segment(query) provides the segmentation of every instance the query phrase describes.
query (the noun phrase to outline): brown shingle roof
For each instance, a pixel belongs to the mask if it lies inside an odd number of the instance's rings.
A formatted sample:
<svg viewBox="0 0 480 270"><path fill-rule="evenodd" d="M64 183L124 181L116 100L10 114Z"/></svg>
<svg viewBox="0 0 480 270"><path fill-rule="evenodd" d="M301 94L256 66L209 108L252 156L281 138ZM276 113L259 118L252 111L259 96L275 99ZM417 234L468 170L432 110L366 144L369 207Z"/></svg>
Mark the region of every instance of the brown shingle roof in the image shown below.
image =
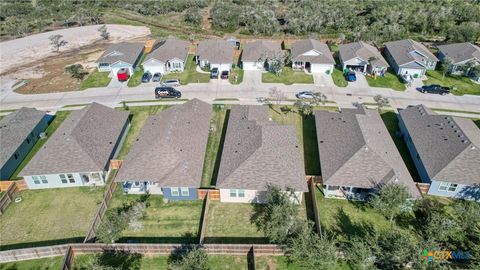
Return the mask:
<svg viewBox="0 0 480 270"><path fill-rule="evenodd" d="M280 125L268 120L268 106L244 106L238 105L232 107L229 118L217 183L218 188L235 188L253 190L264 190L268 183L284 188L290 187L297 191L307 191L303 161L296 129L292 126Z"/></svg>
<svg viewBox="0 0 480 270"><path fill-rule="evenodd" d="M465 61L474 59L480 63L480 48L477 46L467 42L463 43L459 43L442 45L436 47L446 56L452 59L454 64Z"/></svg>
<svg viewBox="0 0 480 270"><path fill-rule="evenodd" d="M72 111L69 115L48 140L45 144L21 172L20 176L41 175L75 172L86 172L103 171L107 168L109 161L113 154L114 148L116 143L122 134L122 130L128 120L128 112L117 111L113 109L97 103L92 104L80 110Z"/></svg>
<svg viewBox="0 0 480 270"><path fill-rule="evenodd" d="M372 61L373 65L384 67L390 67L386 61L378 50L373 46L362 41L345 44L339 45L339 52L341 59L345 62L358 57L366 63L371 57L375 57L376 59Z"/></svg>
<svg viewBox="0 0 480 270"><path fill-rule="evenodd" d="M328 47L325 43L321 43L320 41L311 39L305 39L307 40L296 41L292 46L291 51L291 55L292 61L300 61L313 63L320 64L335 64L335 60L334 60L333 56ZM310 51L313 50L319 53L318 55L305 55L303 54Z"/></svg>
<svg viewBox="0 0 480 270"><path fill-rule="evenodd" d="M246 44L243 50L242 55L242 62L255 62L261 59L265 60L271 58L275 56L283 53L281 47L279 43L274 41L258 40L259 41L250 42Z"/></svg>
<svg viewBox="0 0 480 270"><path fill-rule="evenodd" d="M212 111L212 106L197 99L193 99L181 105L177 105L148 118L125 160L116 177L115 181L119 182L130 181L150 181L157 182L163 187L173 186L190 187L200 187L201 180Z"/></svg>
<svg viewBox="0 0 480 270"><path fill-rule="evenodd" d="M162 43L161 46L152 51L147 57L145 61L152 59L158 60L159 61L165 63L170 60L176 58L181 60L185 60L188 54L190 44L189 42L173 38L169 38Z"/></svg>
<svg viewBox="0 0 480 270"><path fill-rule="evenodd" d="M234 56L234 45L233 45L227 41L218 39L211 39L205 40L200 42L197 47L196 51L196 55L200 60L206 60L213 64L233 64Z"/></svg>
<svg viewBox="0 0 480 270"><path fill-rule="evenodd" d="M122 42L120 43L112 44L102 55L95 63L103 63L114 64L115 62L122 61L127 63L133 65L142 52L144 48L144 43L132 43Z"/></svg>
<svg viewBox="0 0 480 270"><path fill-rule="evenodd" d="M425 58L431 61L438 61L438 58L434 55L422 44L416 41L410 39L401 40L388 42L385 43L385 47L387 48L397 65L400 66L407 64L413 61L418 61L416 62L422 63L422 59ZM414 53L419 53L425 57L418 56Z"/></svg>

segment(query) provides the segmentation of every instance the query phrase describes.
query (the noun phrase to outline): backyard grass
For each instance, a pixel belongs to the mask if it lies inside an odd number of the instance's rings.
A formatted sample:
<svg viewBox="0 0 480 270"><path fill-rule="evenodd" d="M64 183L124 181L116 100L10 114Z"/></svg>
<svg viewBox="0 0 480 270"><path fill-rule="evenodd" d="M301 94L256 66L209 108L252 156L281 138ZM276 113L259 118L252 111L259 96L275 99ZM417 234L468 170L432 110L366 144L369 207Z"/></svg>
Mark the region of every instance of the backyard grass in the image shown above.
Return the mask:
<svg viewBox="0 0 480 270"><path fill-rule="evenodd" d="M111 80L112 79L108 77L109 73L110 72L100 72L96 69L90 73L87 78L80 83L80 89L83 90L88 88L101 87L107 87Z"/></svg>
<svg viewBox="0 0 480 270"><path fill-rule="evenodd" d="M205 158L202 177L201 187L209 187L215 184L216 177L218 172L218 167L220 160L221 154L221 150L223 147L222 136L226 130L226 125L228 121L226 121L227 113L227 109L222 105L213 105L213 111L211 121L211 126L215 128L209 132L207 145L206 148Z"/></svg>
<svg viewBox="0 0 480 270"><path fill-rule="evenodd" d="M159 112L165 110L170 106L162 105L157 105L155 106L133 106L128 108L130 115L130 121L131 125L126 138L118 155L117 159L124 159L128 153L134 141L139 134L141 129L147 120L148 116L157 114ZM121 107L117 110L125 110L125 108Z"/></svg>
<svg viewBox="0 0 480 270"><path fill-rule="evenodd" d="M442 71L432 70L428 70L426 76L429 78L423 84L439 84L443 86L448 87L456 88L456 90L451 91L452 94L457 95L462 95L466 94L475 95L480 95L480 85L473 82L468 78L464 76L454 75L446 75L444 79L442 79L443 75Z"/></svg>
<svg viewBox="0 0 480 270"><path fill-rule="evenodd" d="M192 243L197 241L198 237L202 207L202 201L198 200L192 201L174 201L164 202L162 195L150 195L146 202L148 206L145 211L145 217L140 221L144 228L138 230L128 229L122 232L122 237L119 242L161 243ZM124 195L120 184L116 191L113 199L110 205L110 209L114 209L138 200L145 195Z"/></svg>
<svg viewBox="0 0 480 270"><path fill-rule="evenodd" d="M229 78L229 82L232 84L238 84L242 83L244 74L244 70L240 68L238 66L234 68L231 71Z"/></svg>
<svg viewBox="0 0 480 270"><path fill-rule="evenodd" d="M398 119L396 113L390 111L381 113L382 119L390 134L398 150L414 181L421 182L420 176L419 175L406 144L402 138L396 135L400 132L398 124Z"/></svg>
<svg viewBox="0 0 480 270"><path fill-rule="evenodd" d="M398 91L403 91L407 90L405 85L398 76L390 72L388 72L382 77L383 76L378 76L375 78L370 76L366 76L366 79L369 85L369 86L374 87L389 88Z"/></svg>
<svg viewBox="0 0 480 270"><path fill-rule="evenodd" d="M334 84L339 87L344 87L348 86L348 82L346 81L345 76L344 76L342 71L339 69L335 67L333 70L332 77Z"/></svg>
<svg viewBox="0 0 480 270"><path fill-rule="evenodd" d="M184 71L180 73L173 72L167 74L162 77L162 81L168 80L171 79L179 79L182 85L185 85L191 83L208 83L210 80L210 74L206 73L200 73L196 71L196 63L194 59L194 55L190 54L188 56L186 65Z"/></svg>
<svg viewBox="0 0 480 270"><path fill-rule="evenodd" d="M0 264L0 270L53 270L57 270L61 268L63 262L64 256L56 256L58 257L53 257L40 259L28 260L8 263L4 263Z"/></svg>
<svg viewBox="0 0 480 270"><path fill-rule="evenodd" d="M53 119L49 124L45 132L47 134L47 138L38 140L29 152L25 158L20 164L17 168L12 175L11 179L18 179L18 175L33 157L41 148L46 142L48 139L55 131L66 118L69 114L71 112L67 111L57 111Z"/></svg>
<svg viewBox="0 0 480 270"><path fill-rule="evenodd" d="M39 246L57 244L71 242L81 242L84 238L103 195L104 187L73 187L71 188L31 190L20 191L19 195L23 201L19 203L12 203L7 209L0 219L0 236L1 250L33 246Z"/></svg>
<svg viewBox="0 0 480 270"><path fill-rule="evenodd" d="M282 83L288 85L295 84L293 83L304 84L312 84L314 83L313 78L313 76L305 73L306 72L300 71L293 71L292 68L288 67L284 67L281 72L279 76L277 76L274 74L270 72L264 73L262 73L262 83Z"/></svg>

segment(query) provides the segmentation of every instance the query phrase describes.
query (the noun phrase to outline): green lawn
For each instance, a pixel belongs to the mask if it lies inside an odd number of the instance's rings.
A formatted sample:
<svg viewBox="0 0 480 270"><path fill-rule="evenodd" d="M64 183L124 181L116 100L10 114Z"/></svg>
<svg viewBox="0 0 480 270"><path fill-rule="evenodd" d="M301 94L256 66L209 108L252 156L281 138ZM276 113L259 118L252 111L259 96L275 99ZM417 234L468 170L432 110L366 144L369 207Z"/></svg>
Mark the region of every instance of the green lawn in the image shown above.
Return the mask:
<svg viewBox="0 0 480 270"><path fill-rule="evenodd" d="M369 86L373 87L390 88L397 91L403 91L407 90L405 85L398 76L390 72L387 72L384 77L380 76L375 77L377 78L366 76L367 81L369 85Z"/></svg>
<svg viewBox="0 0 480 270"><path fill-rule="evenodd" d="M210 80L210 74L204 73L200 73L196 71L196 63L194 59L194 55L190 54L187 59L187 62L184 71L180 73L176 73L176 72L169 73L163 76L162 81L170 79L179 79L182 85L185 85L191 83L208 83Z"/></svg>
<svg viewBox="0 0 480 270"><path fill-rule="evenodd" d="M61 268L63 262L64 256L58 256L54 257L39 259L29 260L7 263L0 263L0 270L57 270Z"/></svg>
<svg viewBox="0 0 480 270"><path fill-rule="evenodd" d="M332 74L332 78L335 85L339 87L344 87L348 86L348 82L346 81L345 77L340 69L339 69L335 67Z"/></svg>
<svg viewBox="0 0 480 270"><path fill-rule="evenodd" d="M155 106L133 106L128 108L130 113L131 125L126 138L118 155L117 159L124 159L128 153L134 141L139 134L141 129L145 123L148 116L157 114L159 112L165 110L170 106L162 105L157 105ZM124 108L117 108L120 110L124 110Z"/></svg>
<svg viewBox="0 0 480 270"><path fill-rule="evenodd" d="M130 87L134 87L139 86L142 82L141 80L144 73L143 64L143 62L147 54L144 52L141 57L139 62L140 64L133 74L129 79L127 83L127 86Z"/></svg>
<svg viewBox="0 0 480 270"><path fill-rule="evenodd" d="M475 95L480 95L480 85L473 82L468 78L463 76L455 75L446 75L444 79L442 79L443 75L441 71L432 70L428 70L426 74L428 78L423 84L439 84L443 86L448 87L457 88L453 91L451 93L455 95L462 95L466 94Z"/></svg>
<svg viewBox="0 0 480 270"><path fill-rule="evenodd" d="M198 235L200 224L200 220L202 209L202 201L198 200L192 201L169 201L168 203L163 201L163 196L159 195L150 195L147 200L147 206L145 216L141 221L143 228L137 231L130 229L125 230L122 234L121 242L163 243L190 243L198 241ZM116 191L113 199L110 205L110 209L114 209L135 201L141 198L142 195L124 195L120 184Z"/></svg>
<svg viewBox="0 0 480 270"><path fill-rule="evenodd" d="M306 84L312 84L314 83L313 78L313 76L305 73L306 72L300 71L293 71L292 68L288 67L284 67L281 72L279 76L277 76L274 74L270 72L264 73L262 75L262 82L265 83L282 83L288 85L295 84L293 83Z"/></svg>
<svg viewBox="0 0 480 270"><path fill-rule="evenodd" d="M226 130L226 123L227 108L223 107L226 105L214 105L213 110L211 124L213 126L215 126L214 130L209 132L208 140L206 148L205 159L203 170L201 187L209 187L215 184L216 176L218 172L218 167L220 160L220 156L222 147L222 136Z"/></svg>
<svg viewBox="0 0 480 270"><path fill-rule="evenodd" d="M55 131L66 118L69 114L71 112L67 111L59 111L55 114L54 118L49 124L45 132L47 134L47 138L45 139L39 139L32 148L25 158L17 168L13 174L12 175L11 179L19 179L18 175L33 157L40 149L46 142L48 139Z"/></svg>
<svg viewBox="0 0 480 270"><path fill-rule="evenodd" d="M100 72L96 69L90 73L87 78L82 81L80 85L80 89L83 90L88 88L101 87L107 87L111 80L112 79L108 77L109 73L110 72Z"/></svg>
<svg viewBox="0 0 480 270"><path fill-rule="evenodd" d="M33 246L39 246L57 244L71 242L82 242L96 212L103 195L104 187L99 187L95 188L89 187L73 187L71 188L31 190L24 190L19 193L23 200L19 203L11 203L0 220L0 239L1 245L0 250Z"/></svg>
<svg viewBox="0 0 480 270"><path fill-rule="evenodd" d="M229 82L232 84L239 84L243 81L244 71L244 70L240 68L238 66L234 68L231 71L229 78Z"/></svg>

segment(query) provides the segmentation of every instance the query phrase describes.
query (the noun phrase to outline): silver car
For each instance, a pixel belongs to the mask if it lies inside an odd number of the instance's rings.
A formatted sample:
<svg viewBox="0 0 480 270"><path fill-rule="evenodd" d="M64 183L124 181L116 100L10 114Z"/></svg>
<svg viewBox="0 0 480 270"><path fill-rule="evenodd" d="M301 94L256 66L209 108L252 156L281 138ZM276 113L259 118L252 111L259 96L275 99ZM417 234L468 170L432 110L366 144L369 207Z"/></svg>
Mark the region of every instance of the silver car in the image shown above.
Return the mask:
<svg viewBox="0 0 480 270"><path fill-rule="evenodd" d="M152 82L160 82L162 75L161 73L155 73L152 78Z"/></svg>
<svg viewBox="0 0 480 270"><path fill-rule="evenodd" d="M170 80L166 80L162 82L162 85L165 86L177 87L181 85L180 80L178 79L168 79Z"/></svg>

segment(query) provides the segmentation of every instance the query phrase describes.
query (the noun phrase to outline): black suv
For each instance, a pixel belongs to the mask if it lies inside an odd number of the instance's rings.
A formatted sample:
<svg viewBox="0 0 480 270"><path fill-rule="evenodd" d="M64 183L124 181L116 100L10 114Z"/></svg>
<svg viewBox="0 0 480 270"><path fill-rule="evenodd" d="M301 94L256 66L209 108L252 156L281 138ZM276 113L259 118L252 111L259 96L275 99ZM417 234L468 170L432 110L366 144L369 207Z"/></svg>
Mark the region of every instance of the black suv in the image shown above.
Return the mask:
<svg viewBox="0 0 480 270"><path fill-rule="evenodd" d="M218 79L219 75L219 71L218 68L212 68L211 71L211 79Z"/></svg>
<svg viewBox="0 0 480 270"><path fill-rule="evenodd" d="M158 87L156 88L155 89L155 97L156 99L169 98L177 98L177 99L181 97L181 92L177 90L172 87Z"/></svg>
<svg viewBox="0 0 480 270"><path fill-rule="evenodd" d="M443 87L439 85L433 84L431 85L427 85L420 87L422 88L417 88L417 90L423 93L431 93L436 94L445 95L450 93L450 88L448 87Z"/></svg>

